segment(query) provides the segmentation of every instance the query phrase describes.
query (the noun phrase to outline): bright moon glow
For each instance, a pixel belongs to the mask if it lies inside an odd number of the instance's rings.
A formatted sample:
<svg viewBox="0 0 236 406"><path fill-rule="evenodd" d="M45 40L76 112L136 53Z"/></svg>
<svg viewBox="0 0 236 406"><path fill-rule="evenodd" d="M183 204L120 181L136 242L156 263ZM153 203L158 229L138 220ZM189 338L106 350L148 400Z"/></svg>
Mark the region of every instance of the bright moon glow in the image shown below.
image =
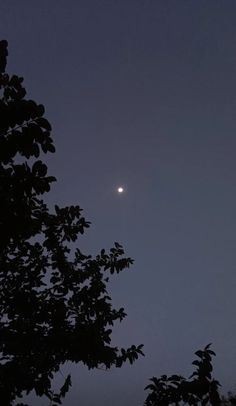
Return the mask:
<svg viewBox="0 0 236 406"><path fill-rule="evenodd" d="M117 188L118 193L123 193L124 190L123 187L118 187L118 190Z"/></svg>

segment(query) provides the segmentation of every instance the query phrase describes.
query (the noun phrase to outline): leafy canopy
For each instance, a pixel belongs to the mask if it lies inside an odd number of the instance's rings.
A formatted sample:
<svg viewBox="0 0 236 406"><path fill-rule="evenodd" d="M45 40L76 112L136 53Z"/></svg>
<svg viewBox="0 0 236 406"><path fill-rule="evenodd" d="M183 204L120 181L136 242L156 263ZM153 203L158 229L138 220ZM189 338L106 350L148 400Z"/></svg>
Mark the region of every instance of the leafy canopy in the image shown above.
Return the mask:
<svg viewBox="0 0 236 406"><path fill-rule="evenodd" d="M111 274L118 273L131 265L133 261L125 257L122 246L116 242L107 254L103 249L95 258L90 255L84 255L78 248L72 251L71 246L90 224L83 218L80 206L73 206L61 208L55 205L55 210L51 212L42 197L56 179L47 173L47 165L42 161L41 154L54 153L55 149L51 135L51 125L45 117L43 105L27 99L22 78L15 75L9 76L5 71L7 59L7 41L0 41L0 215L0 394L1 404L12 405L17 398L34 390L38 396L46 395L53 405L60 404L71 384L70 376L68 376L59 394L53 394L52 383L54 375L64 362L84 363L88 368L120 366L127 360L131 363L142 353L142 345L119 350L111 345L112 326L116 320L122 321L125 316L124 308L114 309L107 291L107 286Z"/></svg>
<svg viewBox="0 0 236 406"><path fill-rule="evenodd" d="M212 358L215 354L210 348L210 343L202 350L198 350L195 354L199 358L191 363L197 368L192 374L189 379L187 379L179 375L171 375L169 378L167 375L163 375L159 378L154 377L150 379L151 383L146 387L150 392L147 397L145 402L145 406L157 406L182 405L182 404L195 406L200 405L208 405L217 406L222 405L218 390L220 383L212 377Z"/></svg>

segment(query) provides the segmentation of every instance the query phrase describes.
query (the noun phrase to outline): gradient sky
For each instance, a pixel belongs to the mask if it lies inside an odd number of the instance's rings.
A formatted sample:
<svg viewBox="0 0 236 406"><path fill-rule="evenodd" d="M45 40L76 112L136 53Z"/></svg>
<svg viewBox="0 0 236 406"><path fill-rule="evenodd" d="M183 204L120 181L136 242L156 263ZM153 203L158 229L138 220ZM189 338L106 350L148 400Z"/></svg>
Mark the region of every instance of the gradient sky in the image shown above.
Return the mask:
<svg viewBox="0 0 236 406"><path fill-rule="evenodd" d="M236 256L235 252L236 212L236 2L232 0L110 0L28 1L9 0L0 4L1 23L0 27L1 37L9 42L8 71L24 76L28 96L45 105L48 119L52 124L57 153L48 158L49 172L58 178L47 201L61 205L80 204L92 225L86 236L77 242L84 251L95 253L102 248L109 248L115 240L123 243L126 253L135 259L134 267L115 278L111 286L111 294L117 306L124 306L128 314L128 318L114 329L114 344L125 346L143 343L146 356L133 365L107 372L102 371L88 372L85 367L68 365L61 369L63 373L71 370L74 386L63 405L68 406L141 406L146 396L144 389L150 377L166 373L190 374L194 351L211 342L217 354L215 362L215 377L221 381L224 391L236 388ZM126 193L118 195L115 188L122 184ZM48 406L48 401L38 400L35 405Z"/></svg>

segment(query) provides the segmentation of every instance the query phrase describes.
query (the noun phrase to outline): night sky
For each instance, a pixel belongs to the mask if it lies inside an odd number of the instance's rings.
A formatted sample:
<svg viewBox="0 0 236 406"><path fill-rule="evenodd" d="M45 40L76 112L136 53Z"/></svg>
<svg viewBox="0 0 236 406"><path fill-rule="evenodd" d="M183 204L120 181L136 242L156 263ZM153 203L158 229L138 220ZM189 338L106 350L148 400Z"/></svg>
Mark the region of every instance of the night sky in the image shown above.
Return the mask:
<svg viewBox="0 0 236 406"><path fill-rule="evenodd" d="M236 256L235 252L236 208L236 2L232 0L119 0L49 1L9 0L0 4L1 21L0 30L2 39L7 39L9 44L8 71L24 77L29 98L45 105L47 118L52 123L56 154L47 157L49 172L58 179L47 198L50 205L56 204L64 205L79 204L92 224L87 234L78 241L79 247L87 253L95 253L102 248L110 248L115 240L122 243L127 254L136 260L132 268L113 278L110 290L115 306L124 307L129 316L114 329L113 344L126 347L135 344L144 344L145 357L138 360L134 365L108 371L89 371L83 366L67 365L62 368L62 373L72 372L73 388L64 402L64 406L137 406L141 406L146 396L144 389L150 377L174 373L191 375L194 351L212 342L217 355L215 362L215 376L222 384L224 392L236 389ZM48 406L48 400L39 399L33 403L38 406ZM121 185L125 188L124 194L118 194L116 188ZM63 384L63 377L59 375L56 384Z"/></svg>

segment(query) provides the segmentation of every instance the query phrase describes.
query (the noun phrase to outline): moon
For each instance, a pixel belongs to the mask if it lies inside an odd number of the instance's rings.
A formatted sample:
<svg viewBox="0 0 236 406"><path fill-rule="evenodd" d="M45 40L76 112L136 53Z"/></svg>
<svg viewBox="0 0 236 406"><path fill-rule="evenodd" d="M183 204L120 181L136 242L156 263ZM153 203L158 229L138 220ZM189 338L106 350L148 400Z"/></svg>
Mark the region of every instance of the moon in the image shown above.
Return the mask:
<svg viewBox="0 0 236 406"><path fill-rule="evenodd" d="M124 192L124 188L120 186L120 187L117 188L117 192L120 194Z"/></svg>

